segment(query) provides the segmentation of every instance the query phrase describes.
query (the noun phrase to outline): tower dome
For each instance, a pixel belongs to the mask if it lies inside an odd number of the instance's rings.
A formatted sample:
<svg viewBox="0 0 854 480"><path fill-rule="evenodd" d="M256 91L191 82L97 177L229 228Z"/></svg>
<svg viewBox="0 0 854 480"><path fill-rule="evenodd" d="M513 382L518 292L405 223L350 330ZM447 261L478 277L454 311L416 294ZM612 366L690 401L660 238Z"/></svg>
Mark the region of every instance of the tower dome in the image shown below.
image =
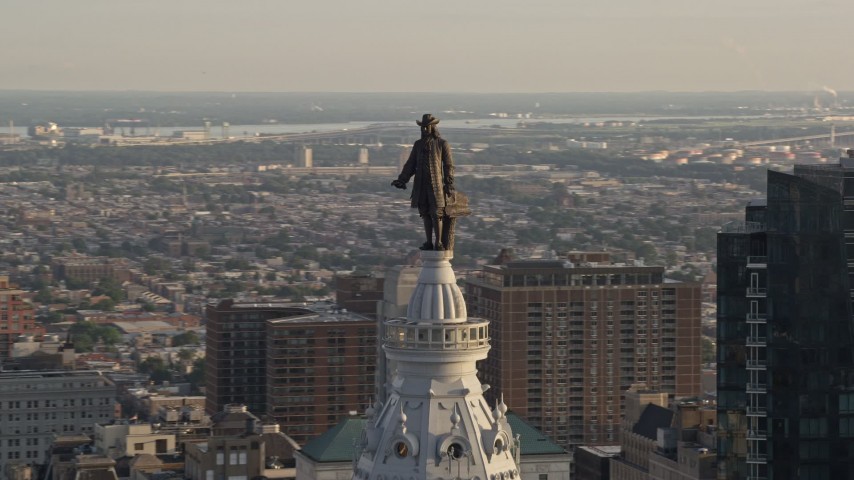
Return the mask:
<svg viewBox="0 0 854 480"><path fill-rule="evenodd" d="M508 407L502 402L493 409L487 405L482 393L490 387L481 384L477 378L476 361L485 359L489 350L488 320L468 319L463 298L450 263L452 251L422 251L423 266L405 318L386 320L386 336L382 339L385 356L398 365L387 398L377 402L372 410L357 449L353 476L354 480L428 479L453 478L486 480L519 478L519 448L505 415Z"/></svg>

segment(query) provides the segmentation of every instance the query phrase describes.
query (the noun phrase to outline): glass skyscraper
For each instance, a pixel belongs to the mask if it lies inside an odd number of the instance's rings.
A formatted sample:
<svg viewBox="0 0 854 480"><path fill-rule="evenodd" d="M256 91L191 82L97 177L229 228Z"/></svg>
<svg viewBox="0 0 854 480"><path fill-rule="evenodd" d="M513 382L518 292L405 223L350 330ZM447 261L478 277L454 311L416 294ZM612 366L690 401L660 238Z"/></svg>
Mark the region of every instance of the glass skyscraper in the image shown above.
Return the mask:
<svg viewBox="0 0 854 480"><path fill-rule="evenodd" d="M854 158L844 158L836 165L798 165L791 174L768 171L767 201L751 202L746 208L745 221L727 224L718 235L718 479L854 479L854 327L852 321L854 258Z"/></svg>

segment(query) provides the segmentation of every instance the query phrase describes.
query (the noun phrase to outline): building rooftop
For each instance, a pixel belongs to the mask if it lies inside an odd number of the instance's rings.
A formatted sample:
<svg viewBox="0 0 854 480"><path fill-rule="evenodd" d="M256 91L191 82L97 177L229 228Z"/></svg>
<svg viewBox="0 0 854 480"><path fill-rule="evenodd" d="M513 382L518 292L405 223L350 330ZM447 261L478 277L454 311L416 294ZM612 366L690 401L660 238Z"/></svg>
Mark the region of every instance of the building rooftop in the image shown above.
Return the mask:
<svg viewBox="0 0 854 480"><path fill-rule="evenodd" d="M268 320L269 323L276 325L284 324L315 323L344 322L373 322L373 321L361 315L350 312L342 311L344 312L326 313L314 312L302 315L277 319Z"/></svg>
<svg viewBox="0 0 854 480"><path fill-rule="evenodd" d="M354 454L354 443L361 435L367 420L361 417L349 417L302 447L301 452L310 458L318 462L348 462L353 460Z"/></svg>
<svg viewBox="0 0 854 480"><path fill-rule="evenodd" d="M301 453L318 462L351 462L353 458L355 441L359 439L367 421L365 417L355 417L351 416L302 447ZM511 412L507 412L506 417L511 426L514 435L520 434L520 441L521 455L552 455L567 454L566 450L554 443L535 428Z"/></svg>
<svg viewBox="0 0 854 480"><path fill-rule="evenodd" d="M617 445L610 446L584 446L578 447L579 450L583 450L598 456L603 457L613 457L619 455L621 452L621 446Z"/></svg>
<svg viewBox="0 0 854 480"><path fill-rule="evenodd" d="M567 453L565 449L554 443L550 440L541 432L526 422L520 417L509 411L506 416L514 435L520 435L520 446L522 455L538 455L561 454Z"/></svg>
<svg viewBox="0 0 854 480"><path fill-rule="evenodd" d="M667 428L671 427L675 412L667 408L652 404L648 404L643 411L637 422L632 429L633 433L640 435L652 440L657 440L657 430L660 428Z"/></svg>

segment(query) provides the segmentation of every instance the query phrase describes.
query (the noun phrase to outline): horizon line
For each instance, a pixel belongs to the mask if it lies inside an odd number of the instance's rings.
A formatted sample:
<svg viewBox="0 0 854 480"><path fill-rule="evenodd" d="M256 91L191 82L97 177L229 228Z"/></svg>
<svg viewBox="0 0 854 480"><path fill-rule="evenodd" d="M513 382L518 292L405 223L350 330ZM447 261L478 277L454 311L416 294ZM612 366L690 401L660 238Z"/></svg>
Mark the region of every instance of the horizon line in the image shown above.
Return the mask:
<svg viewBox="0 0 854 480"><path fill-rule="evenodd" d="M583 94L613 94L617 95L636 94L737 94L741 93L782 94L797 94L812 95L820 91L792 90L765 90L753 89L731 90L670 90L658 89L652 90L608 91L604 90L550 91L525 92L519 91L497 91L493 92L460 90L456 91L406 91L402 90L374 91L356 91L334 90L322 91L300 90L284 90L280 91L266 90L180 90L132 89L64 89L36 88L0 88L0 93L13 93L17 92L38 93L146 93L167 94L224 94L228 95L247 94L330 94L357 95L373 94L386 95L394 94L417 95L560 95ZM854 90L839 90L838 94L847 93L854 93Z"/></svg>

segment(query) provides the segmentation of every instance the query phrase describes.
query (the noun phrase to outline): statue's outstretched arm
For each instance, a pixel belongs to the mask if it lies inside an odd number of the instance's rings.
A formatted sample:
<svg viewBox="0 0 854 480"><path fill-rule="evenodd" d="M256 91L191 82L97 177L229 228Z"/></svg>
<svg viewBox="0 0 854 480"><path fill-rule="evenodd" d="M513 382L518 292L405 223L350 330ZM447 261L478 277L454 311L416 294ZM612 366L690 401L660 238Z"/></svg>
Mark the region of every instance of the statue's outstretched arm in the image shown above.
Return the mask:
<svg viewBox="0 0 854 480"><path fill-rule="evenodd" d="M404 165L401 172L398 177L396 181L402 183L404 186L399 188L405 188L405 184L408 182L411 177L415 174L416 166L416 156L415 149L414 146L410 153L409 157L407 161ZM398 186L394 184L394 182L393 185Z"/></svg>

